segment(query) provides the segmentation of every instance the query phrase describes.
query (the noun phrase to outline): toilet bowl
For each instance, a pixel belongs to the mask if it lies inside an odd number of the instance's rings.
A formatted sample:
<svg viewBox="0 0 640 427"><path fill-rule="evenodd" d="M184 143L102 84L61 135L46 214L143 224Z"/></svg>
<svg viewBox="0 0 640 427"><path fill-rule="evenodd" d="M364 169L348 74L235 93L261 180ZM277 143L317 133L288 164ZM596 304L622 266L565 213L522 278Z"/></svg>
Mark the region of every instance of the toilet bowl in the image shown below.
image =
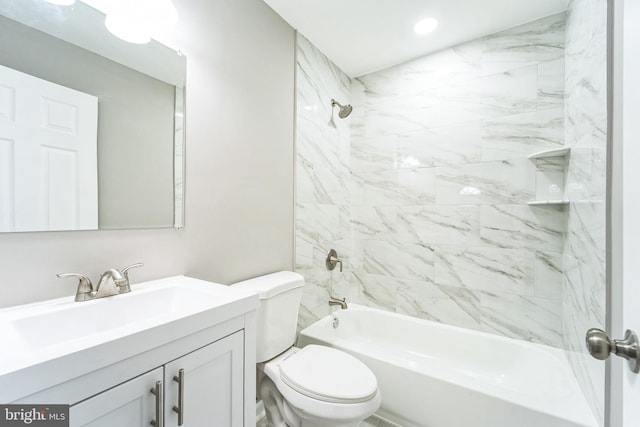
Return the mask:
<svg viewBox="0 0 640 427"><path fill-rule="evenodd" d="M381 397L374 374L361 362L354 357L336 349L314 345L300 349L292 347L283 354L257 367L265 374L260 385L260 391L270 424L275 427L329 427L338 427L357 426L359 422L373 414L380 407ZM277 411L279 415L271 416Z"/></svg>
<svg viewBox="0 0 640 427"><path fill-rule="evenodd" d="M278 272L234 284L256 293L260 296L260 307L257 312L257 330L256 355L258 375L258 396L263 402L270 427L351 427L370 416L380 407L381 397L375 376L366 365L354 357L337 349L315 345L310 345L300 349L293 346L295 340L298 313L304 280L302 276L293 272Z"/></svg>

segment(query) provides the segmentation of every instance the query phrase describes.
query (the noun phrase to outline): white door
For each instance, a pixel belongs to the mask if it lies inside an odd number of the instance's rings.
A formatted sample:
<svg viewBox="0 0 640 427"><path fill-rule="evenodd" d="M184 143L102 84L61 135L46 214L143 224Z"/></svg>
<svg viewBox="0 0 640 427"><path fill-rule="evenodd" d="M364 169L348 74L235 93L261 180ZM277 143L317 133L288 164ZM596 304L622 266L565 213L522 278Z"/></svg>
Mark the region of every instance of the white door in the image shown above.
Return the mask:
<svg viewBox="0 0 640 427"><path fill-rule="evenodd" d="M614 0L614 26L613 41L614 45L613 100L613 136L610 231L612 244L609 266L611 270L611 298L609 306L609 336L613 339L623 338L626 328L640 334L640 25L640 3L636 0ZM636 427L640 425L640 375L632 372L624 359L615 356L608 359L609 391L609 406L608 427Z"/></svg>
<svg viewBox="0 0 640 427"><path fill-rule="evenodd" d="M165 365L165 427L172 427L182 425L186 427L240 427L244 426L243 413L243 399L244 395L243 382L244 361L243 352L243 332L239 331L214 343L193 352ZM180 425L179 412L184 416Z"/></svg>
<svg viewBox="0 0 640 427"><path fill-rule="evenodd" d="M162 388L163 368L158 368L154 370L70 407L70 427L148 427L156 418L156 408L162 409L162 394L158 400L155 394L151 392L152 389L156 390L156 383L160 382Z"/></svg>
<svg viewBox="0 0 640 427"><path fill-rule="evenodd" d="M98 101L96 97L61 86L0 65L0 231L28 231L51 230L97 229L97 123Z"/></svg>

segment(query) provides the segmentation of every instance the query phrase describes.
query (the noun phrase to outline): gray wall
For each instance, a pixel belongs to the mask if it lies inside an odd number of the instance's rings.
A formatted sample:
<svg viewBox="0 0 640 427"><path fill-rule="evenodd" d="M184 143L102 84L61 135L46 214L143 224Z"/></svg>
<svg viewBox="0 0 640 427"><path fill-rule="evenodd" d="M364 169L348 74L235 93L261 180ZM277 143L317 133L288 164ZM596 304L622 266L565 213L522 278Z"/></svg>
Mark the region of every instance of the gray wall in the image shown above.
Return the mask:
<svg viewBox="0 0 640 427"><path fill-rule="evenodd" d="M187 96L187 131L186 229L29 233L0 235L0 307L74 294L75 282L56 279L55 272L78 271L94 277L109 267L120 267L136 261L145 262L145 267L132 273L135 282L184 273L198 278L227 283L282 269L291 269L293 256L293 115L294 31L261 0L174 0L180 16L180 29L176 42L188 57Z"/></svg>
<svg viewBox="0 0 640 427"><path fill-rule="evenodd" d="M173 150L174 131L173 122L175 94L174 86L145 75L98 55L14 21L0 17L0 64L55 83L96 96L99 100L98 161L99 229L168 227L174 225Z"/></svg>

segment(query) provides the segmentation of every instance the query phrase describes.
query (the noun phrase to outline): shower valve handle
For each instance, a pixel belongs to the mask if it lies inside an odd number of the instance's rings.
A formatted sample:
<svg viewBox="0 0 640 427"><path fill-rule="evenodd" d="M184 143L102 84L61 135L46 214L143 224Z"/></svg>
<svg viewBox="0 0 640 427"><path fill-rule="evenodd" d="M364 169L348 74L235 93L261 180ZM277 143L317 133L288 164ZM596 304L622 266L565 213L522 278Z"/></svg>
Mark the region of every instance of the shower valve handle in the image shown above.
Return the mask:
<svg viewBox="0 0 640 427"><path fill-rule="evenodd" d="M333 249L331 249L328 254L326 260L326 268L329 270L334 270L336 266L336 264L340 264L340 270L338 271L342 272L343 270L343 263L341 259L337 257L337 252Z"/></svg>

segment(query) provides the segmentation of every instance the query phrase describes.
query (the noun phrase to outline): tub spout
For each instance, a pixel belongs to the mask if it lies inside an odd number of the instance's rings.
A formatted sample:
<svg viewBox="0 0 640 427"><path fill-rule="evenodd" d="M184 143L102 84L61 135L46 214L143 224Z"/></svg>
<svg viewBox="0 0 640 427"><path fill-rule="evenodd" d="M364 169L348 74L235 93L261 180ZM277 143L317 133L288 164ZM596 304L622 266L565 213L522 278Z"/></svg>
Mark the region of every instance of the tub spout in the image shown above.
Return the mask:
<svg viewBox="0 0 640 427"><path fill-rule="evenodd" d="M346 302L346 298L340 299L330 296L329 302L328 302L330 306L337 305L339 305L341 309L347 309L348 307L347 303Z"/></svg>

